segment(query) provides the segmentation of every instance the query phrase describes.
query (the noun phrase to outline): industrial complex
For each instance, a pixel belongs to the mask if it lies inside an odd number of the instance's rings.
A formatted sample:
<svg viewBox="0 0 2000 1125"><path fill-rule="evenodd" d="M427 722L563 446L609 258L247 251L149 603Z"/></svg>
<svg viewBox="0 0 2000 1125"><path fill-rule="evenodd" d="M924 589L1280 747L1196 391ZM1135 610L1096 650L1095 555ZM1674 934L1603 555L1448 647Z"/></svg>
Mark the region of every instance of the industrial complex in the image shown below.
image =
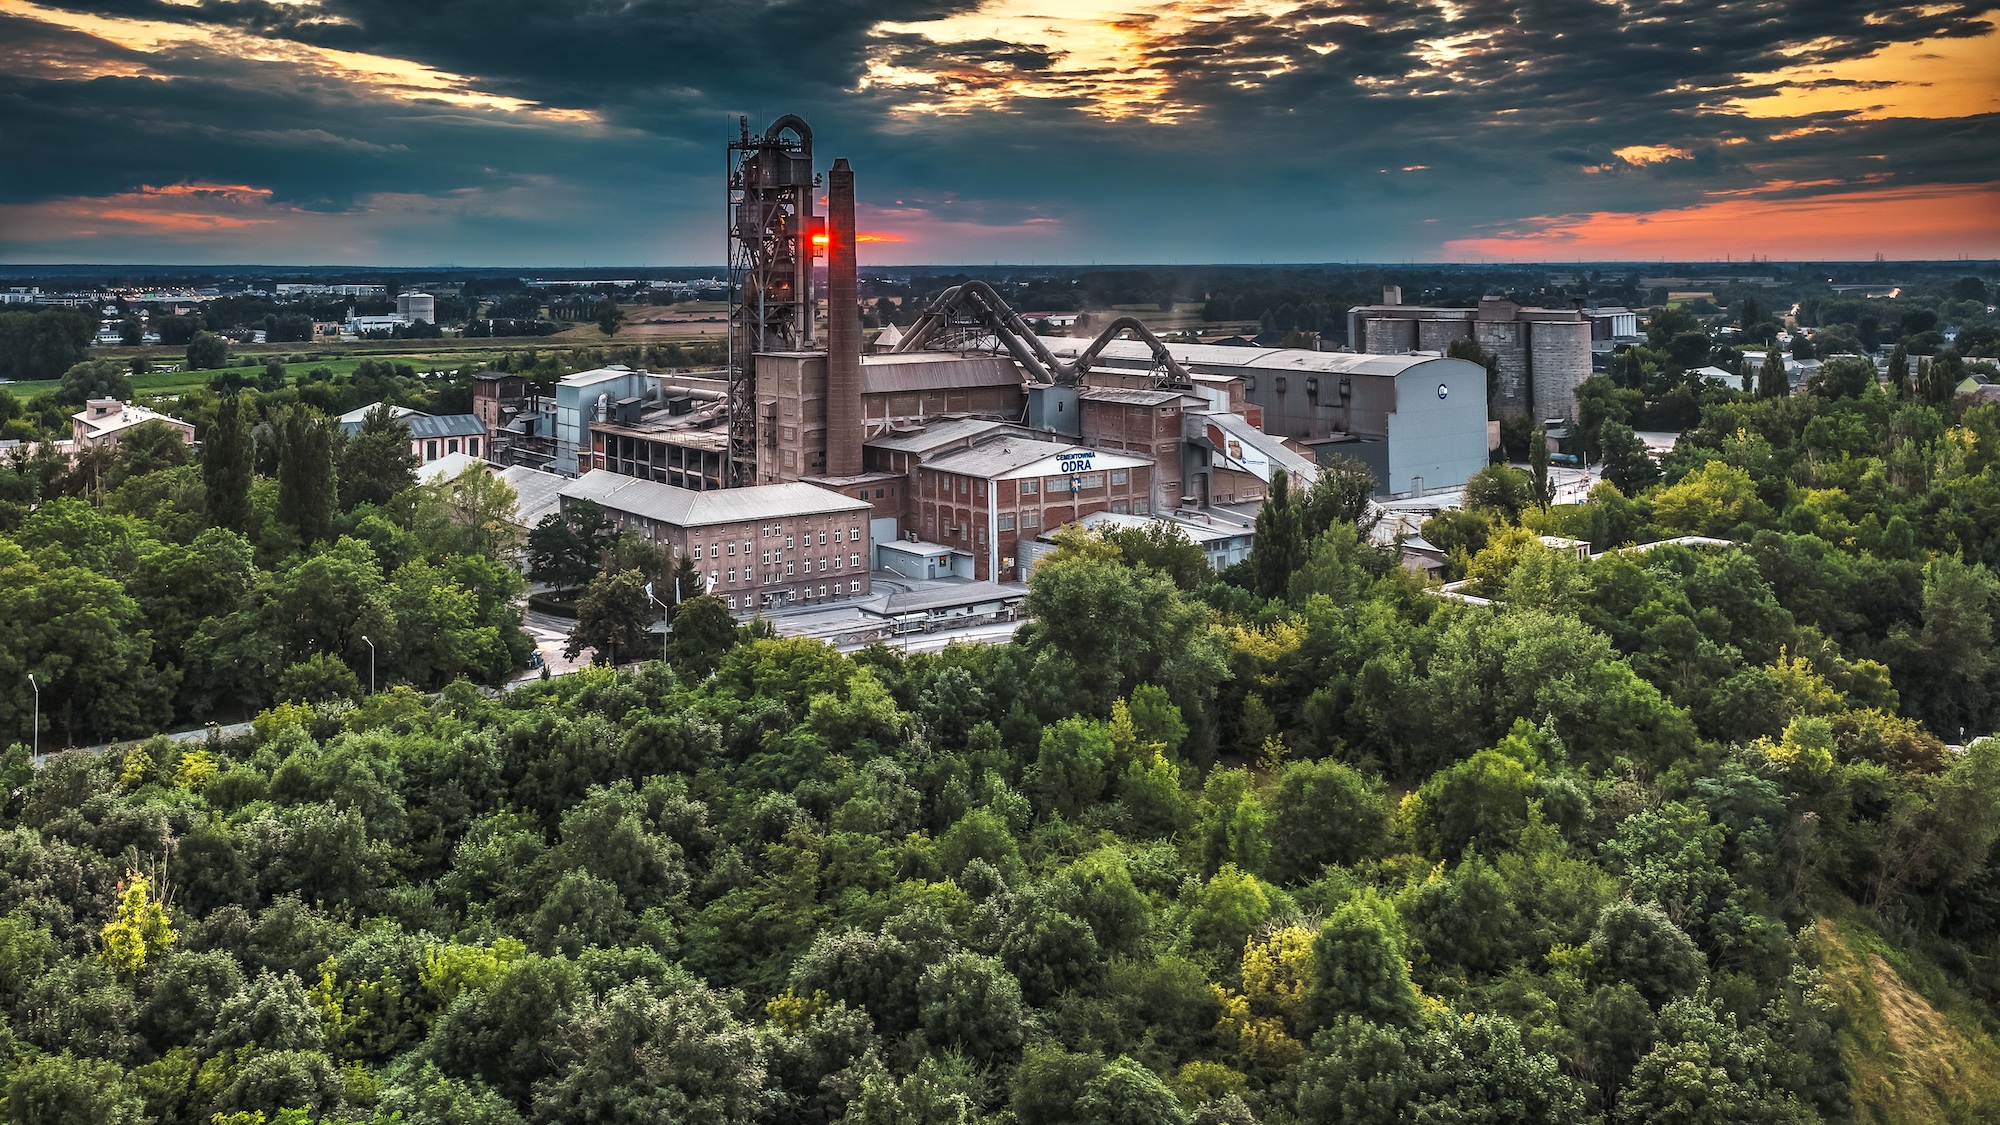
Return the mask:
<svg viewBox="0 0 2000 1125"><path fill-rule="evenodd" d="M1384 496L1458 485L1488 460L1487 372L1479 363L1382 345L1364 354L1164 342L1134 318L1119 318L1089 339L1038 337L990 286L973 281L942 293L910 327L865 340L858 297L854 170L842 159L817 172L809 126L787 115L759 134L744 126L729 151L730 316L728 364L723 372L662 374L615 365L562 378L553 396L530 394L520 377L490 372L476 380L474 409L502 459L560 475L562 504L597 503L615 520L688 553L733 608L743 611L864 596L870 570L1005 583L1021 581L1061 525L1176 520L1219 566L1247 553L1253 514L1278 470L1310 482L1322 458L1347 455L1371 466ZM1570 395L1575 382L1549 373L1556 347L1535 310L1514 310L1525 375L1513 396ZM1364 339L1377 344L1392 316L1370 310ZM1462 331L1498 338L1484 306ZM1590 322L1571 313L1576 329L1587 376Z"/></svg>

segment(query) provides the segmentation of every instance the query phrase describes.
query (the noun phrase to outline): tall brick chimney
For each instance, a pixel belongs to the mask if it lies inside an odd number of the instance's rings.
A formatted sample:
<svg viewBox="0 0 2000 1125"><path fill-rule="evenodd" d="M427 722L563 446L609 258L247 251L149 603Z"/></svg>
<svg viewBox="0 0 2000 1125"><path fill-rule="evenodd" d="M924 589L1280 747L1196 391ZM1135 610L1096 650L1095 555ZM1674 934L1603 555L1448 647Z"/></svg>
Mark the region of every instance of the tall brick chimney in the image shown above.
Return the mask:
<svg viewBox="0 0 2000 1125"><path fill-rule="evenodd" d="M826 475L837 477L858 475L862 470L863 429L860 367L861 337L858 302L854 176L846 158L838 158L828 173L828 240L827 339Z"/></svg>

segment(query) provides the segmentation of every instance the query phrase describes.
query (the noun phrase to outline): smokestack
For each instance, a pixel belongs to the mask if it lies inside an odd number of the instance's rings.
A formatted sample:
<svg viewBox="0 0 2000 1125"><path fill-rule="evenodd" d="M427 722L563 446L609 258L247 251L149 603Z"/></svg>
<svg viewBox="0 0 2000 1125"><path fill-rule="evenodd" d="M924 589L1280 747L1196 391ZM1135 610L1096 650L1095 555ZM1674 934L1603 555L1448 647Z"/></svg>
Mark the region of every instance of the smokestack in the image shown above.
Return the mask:
<svg viewBox="0 0 2000 1125"><path fill-rule="evenodd" d="M835 477L858 475L862 470L863 422L862 418L860 363L861 336L858 309L854 175L846 158L836 159L828 175L828 275L826 451L826 474Z"/></svg>

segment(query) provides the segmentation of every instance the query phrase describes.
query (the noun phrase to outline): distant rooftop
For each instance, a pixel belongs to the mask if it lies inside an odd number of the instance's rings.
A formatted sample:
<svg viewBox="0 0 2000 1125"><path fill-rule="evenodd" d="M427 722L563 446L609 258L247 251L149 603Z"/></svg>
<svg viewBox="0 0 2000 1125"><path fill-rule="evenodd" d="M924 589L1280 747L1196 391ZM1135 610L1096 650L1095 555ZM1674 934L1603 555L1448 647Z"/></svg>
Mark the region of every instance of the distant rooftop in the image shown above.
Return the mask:
<svg viewBox="0 0 2000 1125"><path fill-rule="evenodd" d="M1440 353L1383 354L1248 347L1218 344L1192 344L1169 341L1164 346L1183 365L1216 368L1252 369L1262 371L1354 374L1393 377L1421 364L1446 360ZM1139 341L1114 340L1099 353L1098 359L1124 363L1152 361L1151 348ZM1090 342L1078 339L1042 337L1042 342L1060 359L1075 359Z"/></svg>

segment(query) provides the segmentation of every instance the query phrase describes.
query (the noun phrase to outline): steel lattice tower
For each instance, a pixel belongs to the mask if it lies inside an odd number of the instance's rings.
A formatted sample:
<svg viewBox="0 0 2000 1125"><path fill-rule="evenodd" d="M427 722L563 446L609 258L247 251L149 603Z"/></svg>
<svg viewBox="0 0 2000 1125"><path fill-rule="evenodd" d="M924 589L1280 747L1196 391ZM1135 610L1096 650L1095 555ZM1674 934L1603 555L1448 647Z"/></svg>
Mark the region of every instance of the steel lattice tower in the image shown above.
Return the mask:
<svg viewBox="0 0 2000 1125"><path fill-rule="evenodd" d="M809 349L814 343L814 301L812 290L815 176L812 169L812 131L802 119L788 114L774 121L760 137L751 134L747 118L739 118L740 137L728 146L728 219L730 314L728 350L728 476L733 487L754 481L759 427L754 356L759 352Z"/></svg>

